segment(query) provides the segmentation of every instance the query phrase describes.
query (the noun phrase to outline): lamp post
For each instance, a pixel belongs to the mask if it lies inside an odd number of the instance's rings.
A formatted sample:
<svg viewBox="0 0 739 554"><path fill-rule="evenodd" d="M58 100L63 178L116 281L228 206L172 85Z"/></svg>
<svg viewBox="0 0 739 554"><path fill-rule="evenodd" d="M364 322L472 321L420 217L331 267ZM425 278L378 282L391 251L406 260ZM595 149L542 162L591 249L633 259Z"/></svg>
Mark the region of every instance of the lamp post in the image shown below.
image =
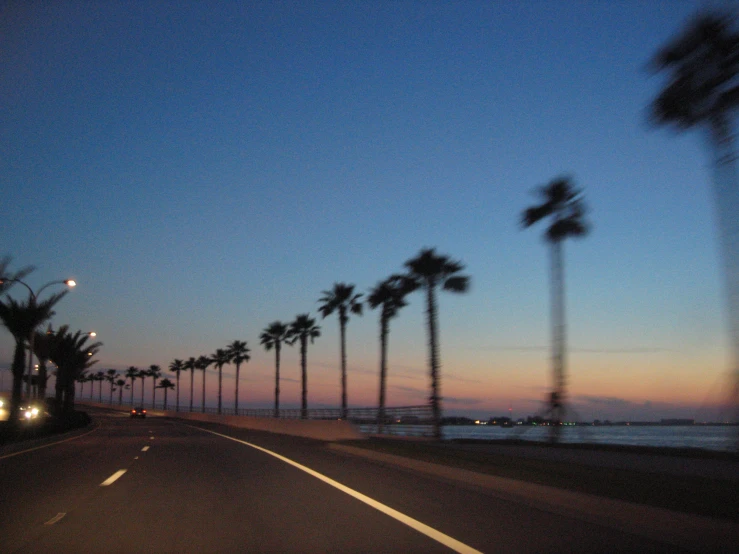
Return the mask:
<svg viewBox="0 0 739 554"><path fill-rule="evenodd" d="M26 283L20 279L5 279L0 281L0 285L4 282L13 282L18 283L26 287L29 292L29 306L36 303L36 301L41 292L50 286L58 284L63 284L71 288L76 286L76 282L72 279L52 281L44 285L36 292ZM31 387L33 364L33 355L35 328L30 331L29 338L29 356L26 393L27 398L30 399L31 393Z"/></svg>

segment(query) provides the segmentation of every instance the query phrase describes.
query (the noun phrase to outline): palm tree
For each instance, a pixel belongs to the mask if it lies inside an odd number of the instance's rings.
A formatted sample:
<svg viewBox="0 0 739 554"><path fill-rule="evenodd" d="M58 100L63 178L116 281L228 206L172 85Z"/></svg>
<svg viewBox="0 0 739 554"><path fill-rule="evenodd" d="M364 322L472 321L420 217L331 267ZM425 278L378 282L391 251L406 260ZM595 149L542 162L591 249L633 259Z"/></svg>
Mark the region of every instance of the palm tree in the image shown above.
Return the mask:
<svg viewBox="0 0 739 554"><path fill-rule="evenodd" d="M131 366L125 371L125 377L131 380L131 394L130 403L132 407L134 404L134 400L135 380L141 376L141 372L137 367Z"/></svg>
<svg viewBox="0 0 739 554"><path fill-rule="evenodd" d="M312 344L315 338L320 337L320 327L316 325L315 319L310 318L308 314L301 314L295 317L297 318L289 324L287 344L292 345L299 340L300 342L301 367L301 419L307 419L307 348L308 338Z"/></svg>
<svg viewBox="0 0 739 554"><path fill-rule="evenodd" d="M4 294L8 290L17 282L22 279L36 269L32 266L28 266L14 273L9 271L9 266L12 261L12 257L7 255L0 258L0 294Z"/></svg>
<svg viewBox="0 0 739 554"><path fill-rule="evenodd" d="M191 357L182 364L185 369L190 371L191 380L190 387L190 397L189 412L193 412L194 386L194 373L196 369L199 369L198 365L198 361L195 357Z"/></svg>
<svg viewBox="0 0 739 554"><path fill-rule="evenodd" d="M119 400L118 404L121 405L122 403L122 395L124 388L128 388L129 386L126 381L125 379L119 378L114 382L117 388L112 390L118 390L119 394Z"/></svg>
<svg viewBox="0 0 739 554"><path fill-rule="evenodd" d="M75 382L80 384L80 389L79 394L81 399L83 398L84 388L84 384L89 381L89 376L84 371L75 377ZM58 377L56 382L60 383Z"/></svg>
<svg viewBox="0 0 739 554"><path fill-rule="evenodd" d="M50 324L46 332L35 332L33 347L34 354L38 360L38 398L45 399L48 376L46 365L51 356L53 331Z"/></svg>
<svg viewBox="0 0 739 554"><path fill-rule="evenodd" d="M202 403L201 407L202 413L205 413L205 398L206 384L205 386L207 368L212 364L214 360L206 356L202 355L197 359L197 369L203 370L202 393Z"/></svg>
<svg viewBox="0 0 739 554"><path fill-rule="evenodd" d="M183 361L179 359L176 359L171 362L169 366L169 370L175 373L177 386L176 387L176 411L179 412L179 391L180 373L186 369ZM166 394L165 397L166 400Z"/></svg>
<svg viewBox="0 0 739 554"><path fill-rule="evenodd" d="M98 399L99 403L102 403L102 382L106 379L105 372L103 371L98 371L94 376L94 381L98 382L99 384L99 397Z"/></svg>
<svg viewBox="0 0 739 554"><path fill-rule="evenodd" d="M57 408L66 413L71 412L74 408L75 389L74 384L76 379L97 362L93 357L102 345L101 342L86 344L91 335L78 331L73 334L69 332L67 326L62 326L56 333L53 342L52 360L58 367L57 373L56 396Z"/></svg>
<svg viewBox="0 0 739 554"><path fill-rule="evenodd" d="M231 363L236 364L235 389L235 400L234 404L235 414L238 415L239 391L240 369L240 364L250 361L249 349L246 341L241 341L235 340L227 346L227 354Z"/></svg>
<svg viewBox="0 0 739 554"><path fill-rule="evenodd" d="M431 389L430 404L431 404L435 438L441 439L441 411L442 413L440 386L440 359L437 332L437 310L436 291L438 286L444 290L456 293L465 293L469 287L469 277L458 274L464 269L464 264L452 260L446 256L436 254L435 249L431 248L421 250L417 256L405 262L405 266L408 271L407 277L413 284L414 288L422 288L426 291L427 309L427 317L429 348L429 366L431 382Z"/></svg>
<svg viewBox="0 0 739 554"><path fill-rule="evenodd" d="M537 192L542 198L542 203L528 208L523 212L521 221L525 229L545 218L551 217L552 221L545 233L545 237L550 246L551 260L552 350L554 382L553 391L550 396L550 409L553 422L551 438L552 442L558 441L559 433L559 423L563 420L565 412L566 369L565 300L563 254L563 241L569 237L582 237L588 233L588 224L584 221L585 208L580 191L576 190L568 178L558 178L539 188Z"/></svg>
<svg viewBox="0 0 739 554"><path fill-rule="evenodd" d="M218 404L217 413L222 414L222 367L230 362L230 358L226 349L217 349L215 353L211 357L212 362L218 370Z"/></svg>
<svg viewBox="0 0 739 554"><path fill-rule="evenodd" d="M175 384L171 382L168 378L163 378L159 383L158 388L164 389L164 411L168 410L167 409L167 390L175 388Z"/></svg>
<svg viewBox="0 0 739 554"><path fill-rule="evenodd" d="M161 371L161 367L157 365L150 365L149 369L147 372L148 376L152 377L153 382L152 391L152 408L156 410L155 397L157 385L157 380L161 376L162 372Z"/></svg>
<svg viewBox="0 0 739 554"><path fill-rule="evenodd" d="M11 418L16 418L22 397L22 387L25 364L25 340L30 340L37 327L54 316L53 306L66 295L67 291L63 291L39 302L35 297L30 297L27 302L18 302L9 296L4 300L0 302L0 320L12 335L15 341L15 345L11 371L13 378L10 411Z"/></svg>
<svg viewBox="0 0 739 554"><path fill-rule="evenodd" d="M404 299L406 295L415 290L416 284L405 277L400 275L392 275L382 281L369 291L367 302L371 310L381 306L380 317L380 378L378 412L378 432L382 433L384 429L385 417L386 384L387 370L387 343L389 332L389 320L396 316L399 310L407 305Z"/></svg>
<svg viewBox="0 0 739 554"><path fill-rule="evenodd" d="M265 328L260 336L260 342L264 347L267 352L274 347L275 351L275 394L274 415L275 419L279 417L280 374L280 353L282 343L287 341L289 337L288 326L279 321L274 321Z"/></svg>
<svg viewBox="0 0 739 554"><path fill-rule="evenodd" d="M669 72L669 81L650 106L652 122L657 125L671 125L682 131L697 127L705 128L713 154L713 194L718 217L720 244L724 267L725 288L728 300L729 329L734 368L734 406L739 416L739 219L736 215L739 204L739 176L733 124L739 105L739 29L736 24L737 19L729 13L705 12L694 17L681 34L657 52L652 61L654 70Z"/></svg>
<svg viewBox="0 0 739 554"><path fill-rule="evenodd" d="M113 403L113 395L114 385L118 374L117 370L113 369L107 369L105 379L109 382L110 386L110 391L109 404L112 405Z"/></svg>
<svg viewBox="0 0 739 554"><path fill-rule="evenodd" d="M354 285L342 283L335 283L331 290L322 292L323 296L318 301L322 304L318 307L323 319L335 311L338 312L340 332L341 390L341 417L345 420L347 413L347 385L346 362L346 325L349 320L348 312L362 316L362 305L359 300L363 294L354 294Z"/></svg>

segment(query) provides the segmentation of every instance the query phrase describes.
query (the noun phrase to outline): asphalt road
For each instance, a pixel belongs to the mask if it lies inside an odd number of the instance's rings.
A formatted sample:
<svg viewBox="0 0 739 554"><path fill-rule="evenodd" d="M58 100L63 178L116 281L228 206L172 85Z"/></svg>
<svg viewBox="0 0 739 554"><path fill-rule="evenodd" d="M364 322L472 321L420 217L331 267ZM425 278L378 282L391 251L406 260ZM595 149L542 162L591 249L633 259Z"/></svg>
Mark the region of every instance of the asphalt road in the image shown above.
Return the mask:
<svg viewBox="0 0 739 554"><path fill-rule="evenodd" d="M6 456L0 451L0 553L63 553L314 552L676 552L675 547L499 498L480 488L460 484L332 451L317 441L198 423L194 425L152 417L144 420L100 412L95 414L95 429L73 439Z"/></svg>

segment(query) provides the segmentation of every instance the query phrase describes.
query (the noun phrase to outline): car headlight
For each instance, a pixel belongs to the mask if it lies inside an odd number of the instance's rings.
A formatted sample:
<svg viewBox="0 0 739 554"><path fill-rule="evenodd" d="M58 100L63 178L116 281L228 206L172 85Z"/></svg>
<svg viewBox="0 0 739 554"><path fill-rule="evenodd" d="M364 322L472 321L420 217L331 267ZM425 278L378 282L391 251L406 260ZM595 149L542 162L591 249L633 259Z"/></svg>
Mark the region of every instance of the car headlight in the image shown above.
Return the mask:
<svg viewBox="0 0 739 554"><path fill-rule="evenodd" d="M24 417L27 419L31 419L33 417L31 412L29 411L25 411L24 413Z"/></svg>

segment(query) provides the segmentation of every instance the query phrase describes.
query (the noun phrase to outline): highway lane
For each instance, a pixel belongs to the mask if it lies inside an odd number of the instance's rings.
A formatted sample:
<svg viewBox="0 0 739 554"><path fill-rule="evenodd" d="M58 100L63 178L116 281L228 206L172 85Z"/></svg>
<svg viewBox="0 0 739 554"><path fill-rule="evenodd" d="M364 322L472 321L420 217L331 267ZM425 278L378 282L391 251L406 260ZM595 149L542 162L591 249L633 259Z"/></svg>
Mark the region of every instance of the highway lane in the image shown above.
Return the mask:
<svg viewBox="0 0 739 554"><path fill-rule="evenodd" d="M0 552L446 552L468 548L486 552L645 552L676 552L674 548L591 524L541 511L492 496L488 492L329 451L320 442L207 424L188 425L165 419L130 420L112 415L97 415L98 429L77 439L0 460ZM429 527L421 532L288 463L245 444L212 433L222 433L282 455L352 490ZM108 487L100 484L121 470L127 470ZM443 545L445 538L461 542Z"/></svg>

